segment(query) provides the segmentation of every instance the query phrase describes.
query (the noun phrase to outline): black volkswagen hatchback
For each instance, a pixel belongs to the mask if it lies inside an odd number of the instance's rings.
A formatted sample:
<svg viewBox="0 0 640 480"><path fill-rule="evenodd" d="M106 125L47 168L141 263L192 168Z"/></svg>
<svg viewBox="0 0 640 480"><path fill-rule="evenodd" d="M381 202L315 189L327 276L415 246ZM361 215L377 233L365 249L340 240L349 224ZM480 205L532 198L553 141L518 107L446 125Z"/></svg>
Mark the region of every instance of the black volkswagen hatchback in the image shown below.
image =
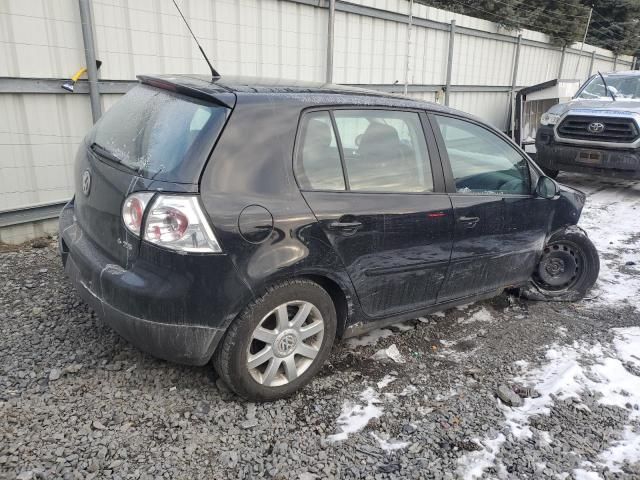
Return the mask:
<svg viewBox="0 0 640 480"><path fill-rule="evenodd" d="M79 292L105 322L132 343L160 358L199 366L211 361L221 377L237 394L252 400L275 400L298 390L321 368L336 338L358 335L366 330L498 294L507 287L521 287L527 296L541 299L578 300L594 283L600 270L597 252L585 234L576 227L586 196L545 177L537 166L503 134L466 114L436 105L368 91L313 83L280 83L185 76L146 77L105 114L85 138L75 161L76 194L60 217L60 248L65 270Z"/></svg>

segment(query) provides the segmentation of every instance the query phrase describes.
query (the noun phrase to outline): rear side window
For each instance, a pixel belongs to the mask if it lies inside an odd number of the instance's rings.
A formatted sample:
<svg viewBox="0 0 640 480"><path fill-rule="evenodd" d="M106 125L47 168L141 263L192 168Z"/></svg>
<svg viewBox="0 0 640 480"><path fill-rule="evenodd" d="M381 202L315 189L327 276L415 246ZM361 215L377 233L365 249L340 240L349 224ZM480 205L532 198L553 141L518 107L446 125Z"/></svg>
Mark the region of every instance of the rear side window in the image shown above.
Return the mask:
<svg viewBox="0 0 640 480"><path fill-rule="evenodd" d="M436 115L436 120L443 138L454 178L457 191L461 193L478 193L531 194L529 164L524 157L504 139L484 128L470 122L450 117Z"/></svg>
<svg viewBox="0 0 640 480"><path fill-rule="evenodd" d="M298 158L296 162L296 176L302 189L327 190L345 190L345 185L339 152L329 113L324 111L311 113L305 116L301 128L301 145L298 151Z"/></svg>
<svg viewBox="0 0 640 480"><path fill-rule="evenodd" d="M130 91L103 115L90 134L89 143L97 147L94 151L144 177L177 182L191 182L197 179L212 146L224 125L229 109L220 106L152 87L140 85Z"/></svg>
<svg viewBox="0 0 640 480"><path fill-rule="evenodd" d="M296 175L302 189L364 191L369 192L433 192L433 182L424 134L418 113L413 112L373 110L337 110L332 112L338 132L334 131L329 111L313 112L304 116L301 128L301 133L296 162Z"/></svg>
<svg viewBox="0 0 640 480"><path fill-rule="evenodd" d="M433 192L433 182L424 134L418 114L413 112L378 110L336 110L334 113L339 137L341 141L350 190L357 191L386 192Z"/></svg>

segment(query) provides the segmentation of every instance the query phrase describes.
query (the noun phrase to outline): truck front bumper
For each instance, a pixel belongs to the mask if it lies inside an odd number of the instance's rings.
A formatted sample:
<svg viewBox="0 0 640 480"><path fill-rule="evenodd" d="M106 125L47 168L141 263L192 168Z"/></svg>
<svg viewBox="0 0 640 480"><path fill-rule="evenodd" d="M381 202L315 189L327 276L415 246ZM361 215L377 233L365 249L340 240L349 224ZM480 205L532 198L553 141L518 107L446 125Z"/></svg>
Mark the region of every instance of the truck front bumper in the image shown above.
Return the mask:
<svg viewBox="0 0 640 480"><path fill-rule="evenodd" d="M630 179L640 179L640 151L625 149L608 149L600 147L590 147L586 145L577 145L565 143L558 143L554 140L552 128L541 127L536 138L536 163L540 166L552 170L597 174L603 176Z"/></svg>

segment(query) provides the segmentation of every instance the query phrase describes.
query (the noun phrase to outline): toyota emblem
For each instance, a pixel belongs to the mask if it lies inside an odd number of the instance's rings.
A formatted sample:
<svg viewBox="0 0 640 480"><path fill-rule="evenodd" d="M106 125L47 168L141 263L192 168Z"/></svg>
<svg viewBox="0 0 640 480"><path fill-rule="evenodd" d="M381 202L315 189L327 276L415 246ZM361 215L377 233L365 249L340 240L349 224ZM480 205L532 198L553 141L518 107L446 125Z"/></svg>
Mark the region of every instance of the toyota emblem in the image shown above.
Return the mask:
<svg viewBox="0 0 640 480"><path fill-rule="evenodd" d="M591 133L598 134L604 132L605 128L604 124L600 122L593 122L588 125L588 131Z"/></svg>
<svg viewBox="0 0 640 480"><path fill-rule="evenodd" d="M82 175L81 184L82 188L82 192L83 192L85 196L88 196L90 192L91 186L91 175L89 171L90 170L85 170Z"/></svg>

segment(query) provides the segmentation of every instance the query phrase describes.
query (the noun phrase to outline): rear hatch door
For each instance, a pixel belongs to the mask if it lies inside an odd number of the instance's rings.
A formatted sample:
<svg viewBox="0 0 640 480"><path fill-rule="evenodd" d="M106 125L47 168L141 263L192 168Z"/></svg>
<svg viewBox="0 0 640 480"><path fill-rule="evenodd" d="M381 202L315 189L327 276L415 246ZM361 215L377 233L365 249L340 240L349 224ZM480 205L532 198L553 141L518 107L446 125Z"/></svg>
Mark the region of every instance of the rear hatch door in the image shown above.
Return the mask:
<svg viewBox="0 0 640 480"><path fill-rule="evenodd" d="M194 97L163 88L147 85L139 85L130 91L107 111L86 137L78 152L75 167L75 214L82 231L118 265L127 268L137 256L141 240L125 228L121 216L121 211L125 198L131 193L142 190L158 190L180 192L197 192L200 176L214 146L232 110L234 95L225 92L226 102Z"/></svg>

